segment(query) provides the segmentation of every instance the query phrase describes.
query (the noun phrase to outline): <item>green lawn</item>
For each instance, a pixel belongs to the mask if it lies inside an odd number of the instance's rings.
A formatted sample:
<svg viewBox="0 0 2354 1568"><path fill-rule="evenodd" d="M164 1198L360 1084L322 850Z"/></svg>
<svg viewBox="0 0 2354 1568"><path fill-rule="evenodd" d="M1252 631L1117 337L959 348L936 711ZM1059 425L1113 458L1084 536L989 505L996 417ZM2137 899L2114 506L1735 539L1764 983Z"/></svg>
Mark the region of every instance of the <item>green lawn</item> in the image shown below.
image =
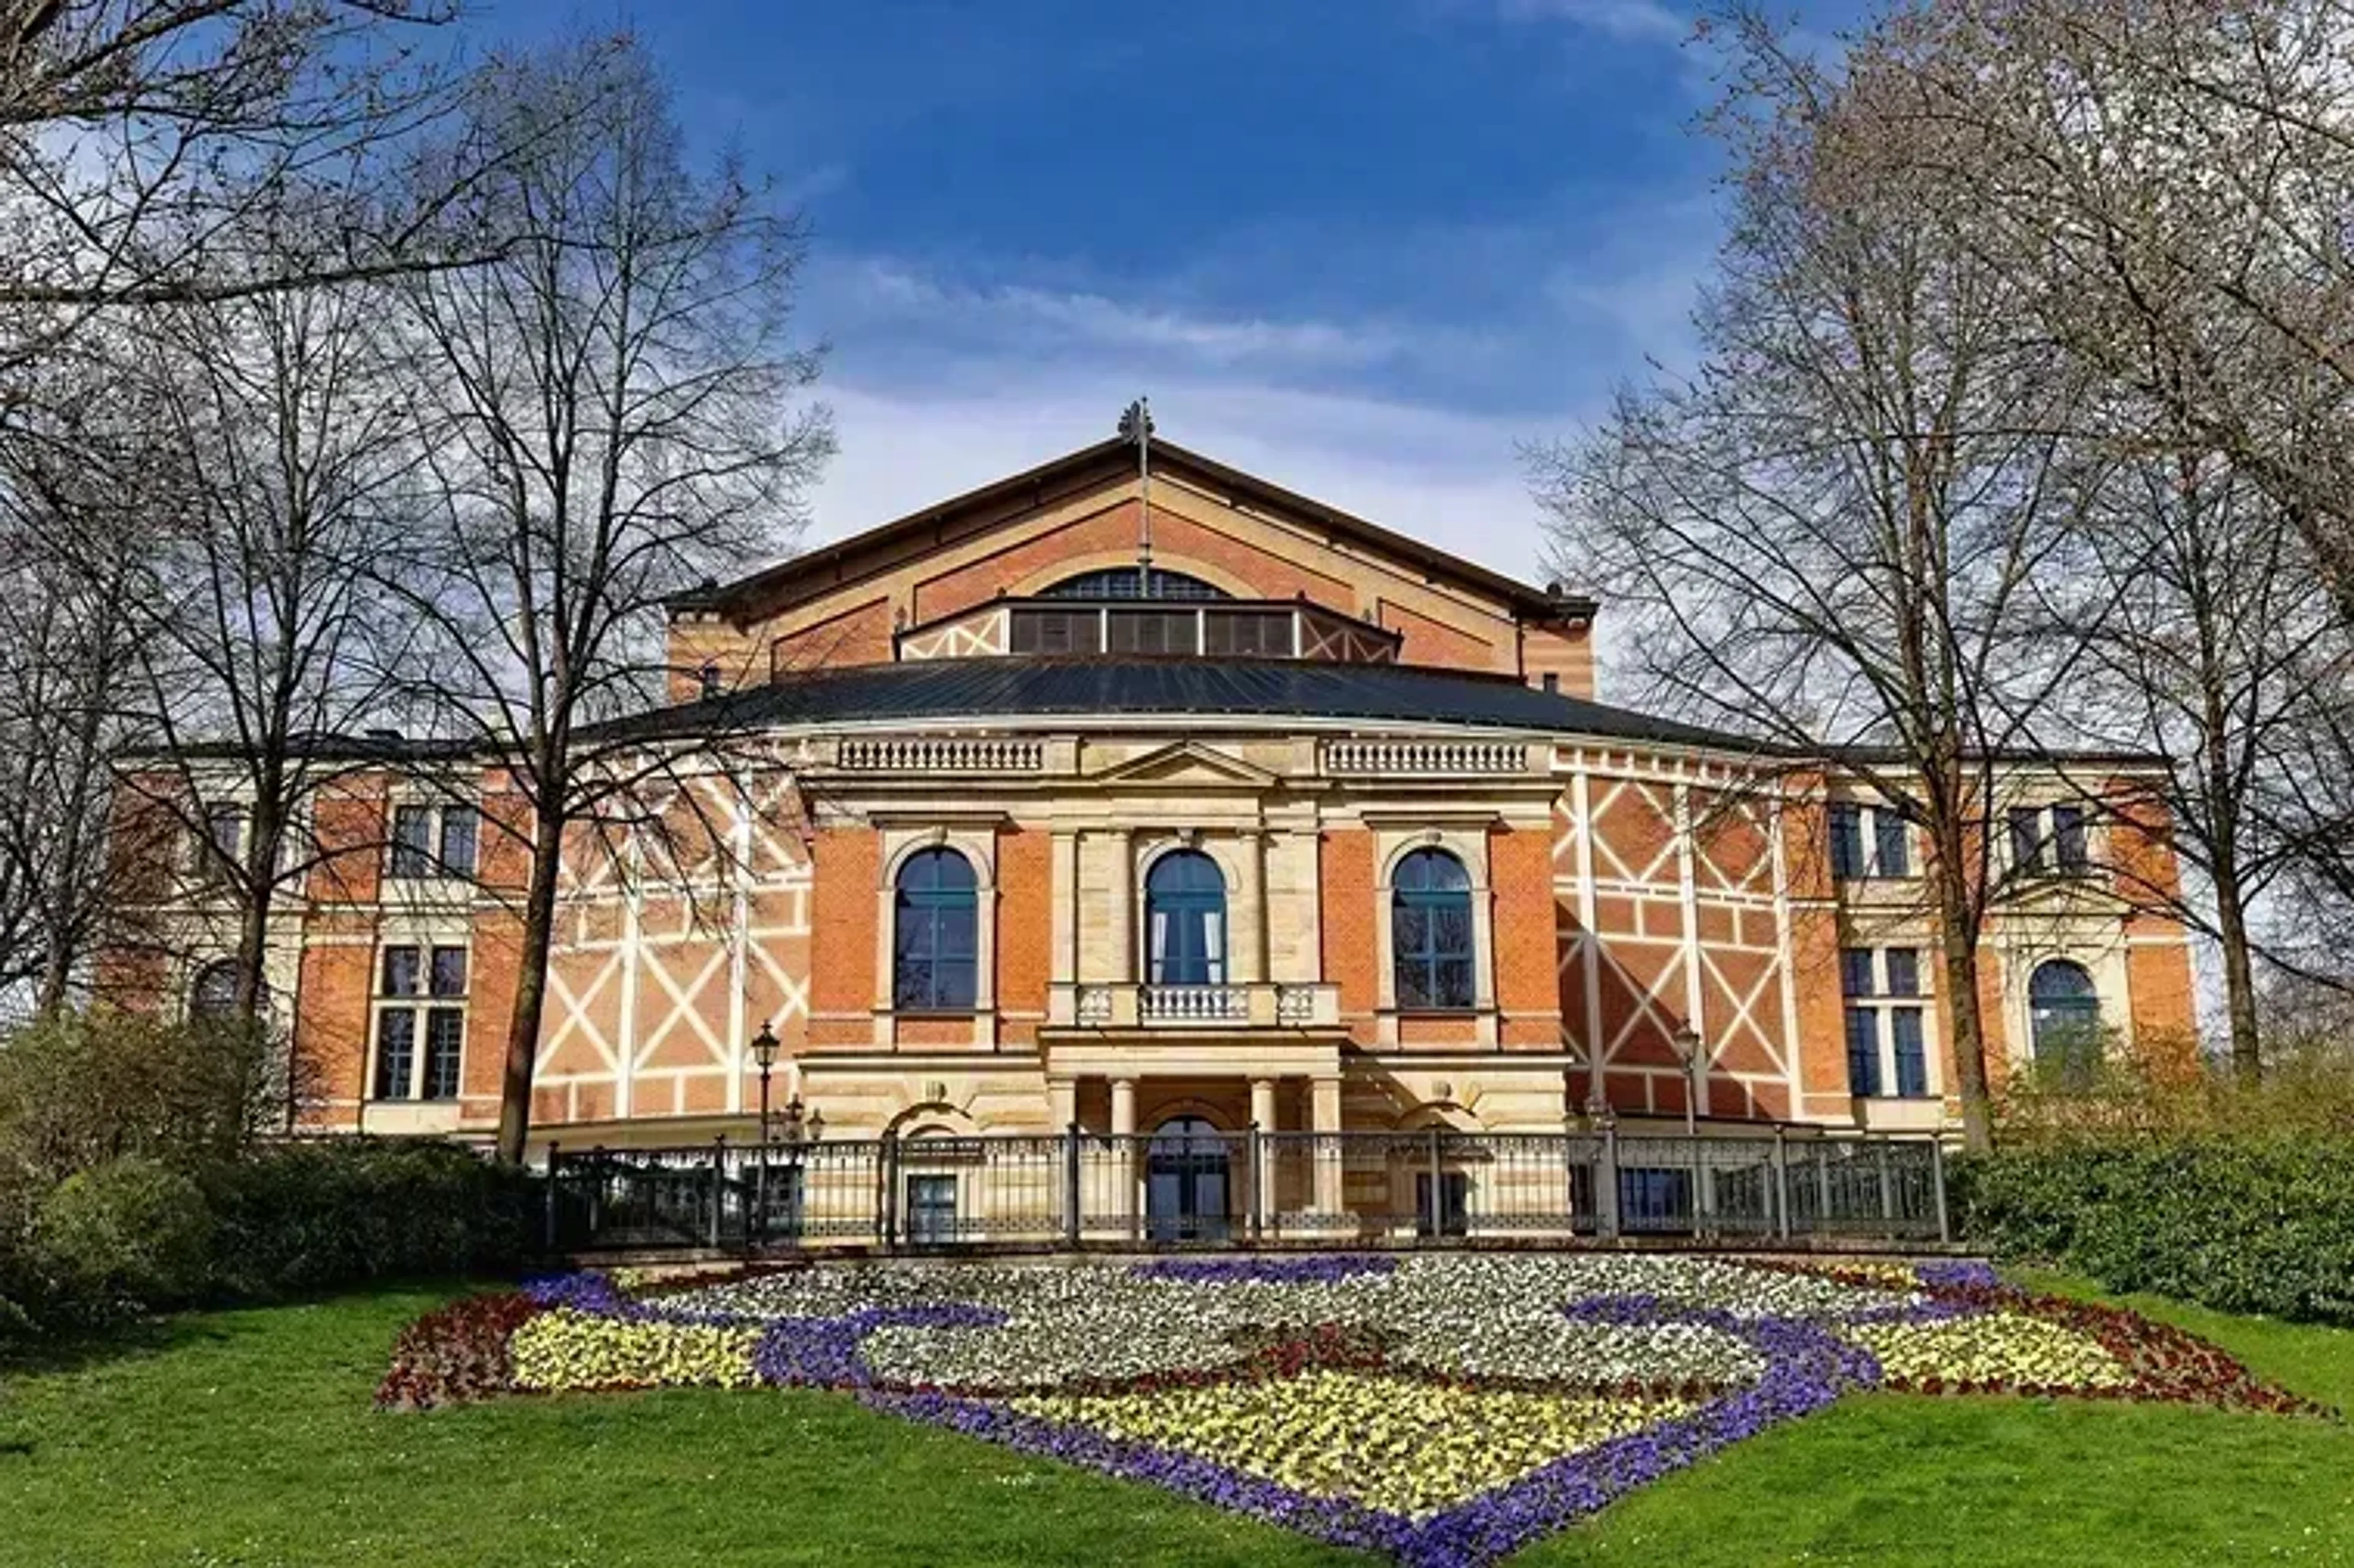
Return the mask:
<svg viewBox="0 0 2354 1568"><path fill-rule="evenodd" d="M435 1298L415 1292L176 1319L143 1348L69 1367L6 1374L0 1398L0 1564L513 1564L522 1568L632 1564L1335 1563L1363 1560L1163 1495L869 1414L845 1399L818 1394L684 1393L518 1401L423 1416L376 1416L366 1402L394 1330ZM1767 1435L1640 1495L1520 1558L1526 1564L2062 1564L2354 1563L2354 1427L2171 1408L1872 1396ZM2140 1299L2128 1303L2211 1336L2299 1391L2354 1408L2354 1333L2255 1322Z"/></svg>

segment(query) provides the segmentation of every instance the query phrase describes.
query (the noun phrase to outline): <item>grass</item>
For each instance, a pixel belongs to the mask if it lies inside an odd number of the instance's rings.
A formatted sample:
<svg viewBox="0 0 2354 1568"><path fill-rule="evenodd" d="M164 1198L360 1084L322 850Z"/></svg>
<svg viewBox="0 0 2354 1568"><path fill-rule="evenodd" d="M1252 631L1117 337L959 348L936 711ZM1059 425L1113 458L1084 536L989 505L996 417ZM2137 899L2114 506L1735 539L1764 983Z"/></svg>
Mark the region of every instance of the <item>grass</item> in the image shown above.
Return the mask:
<svg viewBox="0 0 2354 1568"><path fill-rule="evenodd" d="M0 1392L0 1565L582 1564L1335 1564L1363 1560L1174 1498L873 1415L834 1395L680 1392L510 1402L424 1416L376 1416L366 1400L396 1328L439 1298L415 1291L179 1319L120 1354L9 1375ZM2173 1408L1883 1395L1854 1398L1659 1485L1517 1559L1525 1568L1669 1562L1680 1568L1790 1563L2097 1565L2354 1563L2354 1426ZM2127 1304L2208 1335L2298 1391L2354 1409L2354 1333L2235 1318L2131 1298Z"/></svg>

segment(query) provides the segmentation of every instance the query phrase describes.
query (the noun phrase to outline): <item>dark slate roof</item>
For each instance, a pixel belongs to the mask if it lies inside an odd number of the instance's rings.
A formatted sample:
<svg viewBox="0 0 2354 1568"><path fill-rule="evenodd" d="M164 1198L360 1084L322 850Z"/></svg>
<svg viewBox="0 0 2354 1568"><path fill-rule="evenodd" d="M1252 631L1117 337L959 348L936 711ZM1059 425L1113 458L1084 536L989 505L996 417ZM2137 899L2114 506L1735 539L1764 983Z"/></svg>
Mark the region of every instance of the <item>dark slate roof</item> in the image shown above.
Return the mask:
<svg viewBox="0 0 2354 1568"><path fill-rule="evenodd" d="M1412 666L1291 661L1040 659L999 657L931 661L813 673L731 694L647 712L603 728L600 738L660 737L770 726L901 721L984 720L1094 714L1179 717L1293 716L1447 724L1753 752L1774 749L1752 737L1696 726L1530 687L1512 678Z"/></svg>

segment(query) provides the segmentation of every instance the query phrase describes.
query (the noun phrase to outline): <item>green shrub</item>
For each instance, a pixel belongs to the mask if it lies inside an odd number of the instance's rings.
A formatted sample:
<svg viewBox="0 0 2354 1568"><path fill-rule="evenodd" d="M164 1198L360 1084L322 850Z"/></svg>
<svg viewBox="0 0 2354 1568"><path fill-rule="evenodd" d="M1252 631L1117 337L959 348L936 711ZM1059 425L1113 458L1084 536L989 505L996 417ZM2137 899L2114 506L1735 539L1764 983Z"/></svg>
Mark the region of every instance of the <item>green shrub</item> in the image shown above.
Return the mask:
<svg viewBox="0 0 2354 1568"><path fill-rule="evenodd" d="M58 1186L41 1204L33 1237L34 1265L48 1295L85 1309L167 1305L193 1300L205 1294L209 1277L215 1224L202 1191L191 1178L151 1160L131 1156L77 1172Z"/></svg>
<svg viewBox="0 0 2354 1568"><path fill-rule="evenodd" d="M2051 1262L2090 1276L2113 1289L2154 1291L2232 1311L2354 1324L2354 1138L2341 1132L2199 1133L2159 1136L2073 1137L2005 1147L1993 1155L1956 1160L1951 1176L1964 1238L2004 1258Z"/></svg>
<svg viewBox="0 0 2354 1568"><path fill-rule="evenodd" d="M531 1181L453 1144L342 1139L269 1147L210 1172L206 1181L219 1229L216 1286L225 1295L267 1298L382 1278L471 1275L508 1271L528 1255L535 1239Z"/></svg>

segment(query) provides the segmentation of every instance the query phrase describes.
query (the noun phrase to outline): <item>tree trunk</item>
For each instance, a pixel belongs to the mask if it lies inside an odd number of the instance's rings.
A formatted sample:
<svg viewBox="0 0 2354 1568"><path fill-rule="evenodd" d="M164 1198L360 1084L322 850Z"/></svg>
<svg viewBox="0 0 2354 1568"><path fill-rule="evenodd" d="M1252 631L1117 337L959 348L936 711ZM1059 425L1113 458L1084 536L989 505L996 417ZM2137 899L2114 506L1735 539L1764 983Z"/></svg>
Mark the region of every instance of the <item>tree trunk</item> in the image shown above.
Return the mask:
<svg viewBox="0 0 2354 1568"><path fill-rule="evenodd" d="M504 1066L497 1155L501 1163L520 1167L525 1156L530 1126L530 1104L544 1006L555 916L564 821L543 809L535 812L532 864L526 892L516 989L509 1022Z"/></svg>
<svg viewBox="0 0 2354 1568"><path fill-rule="evenodd" d="M2230 853L2220 855L2214 869L2219 937L2224 969L2232 1061L2235 1081L2244 1087L2254 1087L2261 1080L2262 1065L2256 995L2246 914Z"/></svg>
<svg viewBox="0 0 2354 1568"><path fill-rule="evenodd" d="M1971 918L1967 890L1956 883L1964 874L1960 846L1945 841L1960 836L1958 827L1939 832L1937 862L1929 868L1935 900L1952 1051L1962 1114L1965 1149L1976 1153L1988 1152L1993 1146L1991 1099L1985 1046L1985 1027L1978 990L1978 923Z"/></svg>

